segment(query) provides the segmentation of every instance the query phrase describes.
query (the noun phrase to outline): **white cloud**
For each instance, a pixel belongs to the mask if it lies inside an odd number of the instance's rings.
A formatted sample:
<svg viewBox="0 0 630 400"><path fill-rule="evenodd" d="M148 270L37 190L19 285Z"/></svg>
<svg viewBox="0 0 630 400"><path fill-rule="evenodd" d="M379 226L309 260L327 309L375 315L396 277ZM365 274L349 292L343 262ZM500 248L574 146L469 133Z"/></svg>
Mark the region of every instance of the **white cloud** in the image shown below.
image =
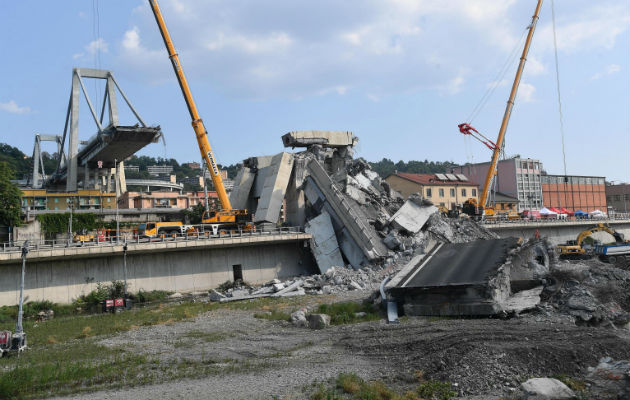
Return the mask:
<svg viewBox="0 0 630 400"><path fill-rule="evenodd" d="M590 78L593 80L597 80L609 75L615 74L621 70L620 66L616 64L610 64L602 71L596 73Z"/></svg>
<svg viewBox="0 0 630 400"><path fill-rule="evenodd" d="M521 102L526 103L533 102L536 89L534 85L529 83L521 82L518 89L517 97L516 102Z"/></svg>
<svg viewBox="0 0 630 400"><path fill-rule="evenodd" d="M294 5L294 0L278 0L271 3L249 0L240 2L191 0L163 0L161 5L177 50L187 74L211 85L217 90L239 97L257 98L270 97L300 98L332 92L338 87L352 88L353 94L379 98L395 93L434 90L444 95L453 95L466 89L469 82L485 82L496 73L513 49L520 48L519 39L531 20L532 3L513 0L350 0L342 2L331 0ZM627 29L623 22L626 14L620 12L614 0L602 0L594 5L586 0L580 0L581 7L558 1L558 38L562 51L579 51L571 36L577 27L582 28L578 38L590 49L608 45L617 39L619 30ZM125 32L119 43L121 68L130 68L140 78L154 81L171 80L173 75L149 6L142 4L132 12L132 28ZM526 69L525 78L535 84L530 78L548 73L546 65L552 50L548 9L544 8ZM591 24L601 26L611 18L612 33L599 28L582 29Z"/></svg>
<svg viewBox="0 0 630 400"><path fill-rule="evenodd" d="M444 93L452 95L456 94L461 91L461 86L464 84L465 80L463 76L459 75L449 80L446 85L440 87L441 91Z"/></svg>
<svg viewBox="0 0 630 400"><path fill-rule="evenodd" d="M13 100L8 101L10 102L2 103L0 101L0 110L13 114L27 114L31 112L31 111L30 107L24 106L18 106L16 102Z"/></svg>
<svg viewBox="0 0 630 400"><path fill-rule="evenodd" d="M525 67L525 73L530 76L535 76L543 74L547 72L545 65L536 57L532 55L530 55L527 60Z"/></svg>
<svg viewBox="0 0 630 400"><path fill-rule="evenodd" d="M227 36L223 33L219 33L218 37L207 44L207 49L213 51L219 51L228 48L252 54L261 53L277 52L290 47L293 41L285 32L273 32L265 37L247 36L240 35L232 36Z"/></svg>
<svg viewBox="0 0 630 400"><path fill-rule="evenodd" d="M139 48L140 44L139 30L135 25L132 29L128 30L124 33L124 36L122 41L122 45L125 49L130 50L136 50Z"/></svg>
<svg viewBox="0 0 630 400"><path fill-rule="evenodd" d="M570 53L598 49L609 49L613 47L618 37L627 30L630 25L630 16L628 12L627 2L611 1L598 1L587 7L575 7L577 14L558 16L556 30L558 50ZM553 34L552 25L550 22L540 28L536 40L540 42L540 47L549 50L553 50Z"/></svg>
<svg viewBox="0 0 630 400"><path fill-rule="evenodd" d="M95 40L90 42L85 48L86 52L87 52L92 55L100 51L100 52L107 53L108 51L108 44L103 38L99 38Z"/></svg>

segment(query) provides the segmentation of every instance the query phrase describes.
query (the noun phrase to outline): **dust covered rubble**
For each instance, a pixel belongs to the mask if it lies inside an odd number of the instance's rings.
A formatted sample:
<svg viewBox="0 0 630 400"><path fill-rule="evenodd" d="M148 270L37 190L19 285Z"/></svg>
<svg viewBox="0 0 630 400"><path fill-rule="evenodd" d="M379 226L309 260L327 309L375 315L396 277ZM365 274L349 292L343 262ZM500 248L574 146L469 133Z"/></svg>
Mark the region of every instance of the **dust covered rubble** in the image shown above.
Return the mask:
<svg viewBox="0 0 630 400"><path fill-rule="evenodd" d="M569 316L575 324L591 326L608 326L612 328L623 328L630 329L630 272L602 262L597 259L576 261L563 261L552 264L545 288L542 294L542 301L538 308L542 316L551 317L559 314Z"/></svg>

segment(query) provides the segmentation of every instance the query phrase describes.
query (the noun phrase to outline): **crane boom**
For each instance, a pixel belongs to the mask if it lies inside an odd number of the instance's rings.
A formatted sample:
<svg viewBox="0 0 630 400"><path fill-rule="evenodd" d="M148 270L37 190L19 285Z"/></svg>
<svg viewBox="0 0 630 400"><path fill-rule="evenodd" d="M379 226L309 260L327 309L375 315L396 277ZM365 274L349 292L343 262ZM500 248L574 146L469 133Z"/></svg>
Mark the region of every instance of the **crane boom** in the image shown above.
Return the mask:
<svg viewBox="0 0 630 400"><path fill-rule="evenodd" d="M199 115L193 98L177 54L166 26L160 9L156 0L149 0L149 2L159 28L170 58L192 120L192 125L195 132L199 148L201 155L205 160L221 205L221 209L230 211L232 208L228 196L209 142L207 136L207 132L202 120Z"/></svg>
<svg viewBox="0 0 630 400"><path fill-rule="evenodd" d="M496 173L497 164L504 140L508 124L522 75L532 39L538 19L543 0L538 0L536 8L534 13L520 61L507 104L505 112L500 129L498 138L496 142L496 147L494 148L490 166L480 194L481 194L479 205L483 210L486 206L487 201L489 197L489 189L493 178Z"/></svg>

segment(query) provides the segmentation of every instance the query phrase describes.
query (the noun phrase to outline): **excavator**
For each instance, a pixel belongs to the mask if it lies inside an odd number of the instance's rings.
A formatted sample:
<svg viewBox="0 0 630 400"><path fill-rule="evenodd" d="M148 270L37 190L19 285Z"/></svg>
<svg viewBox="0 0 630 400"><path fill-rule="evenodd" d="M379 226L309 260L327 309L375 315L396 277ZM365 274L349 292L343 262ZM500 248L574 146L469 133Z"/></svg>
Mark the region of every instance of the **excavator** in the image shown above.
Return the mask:
<svg viewBox="0 0 630 400"><path fill-rule="evenodd" d="M560 258L569 259L578 259L591 258L595 253L594 251L597 246L584 246L584 241L596 232L606 232L613 236L615 240L615 243L619 245L627 243L624 239L622 235L611 228L603 224L597 224L597 225L582 232L577 236L576 240L570 240L561 245L557 245L556 250Z"/></svg>
<svg viewBox="0 0 630 400"><path fill-rule="evenodd" d="M206 210L202 218L202 225L210 227L216 235L217 231L239 229L246 232L255 230L252 220L252 214L245 209L233 209L229 199L207 136L207 132L198 112L180 62L164 20L159 6L156 0L148 0L163 39L192 120L192 124L201 154L208 168L222 208L216 211Z"/></svg>
<svg viewBox="0 0 630 400"><path fill-rule="evenodd" d="M500 154L504 143L504 139L525 64L542 5L542 0L538 0L536 8L530 25L528 29L528 33L515 78L511 90L500 129L497 141L493 142L478 131L468 123L462 123L458 125L460 133L470 136L478 140L491 149L493 153L484 183L480 191L480 198L478 202L476 198L471 198L465 201L461 210L472 217L493 219L497 217L497 214L493 207L488 204L490 187L497 173L497 166Z"/></svg>

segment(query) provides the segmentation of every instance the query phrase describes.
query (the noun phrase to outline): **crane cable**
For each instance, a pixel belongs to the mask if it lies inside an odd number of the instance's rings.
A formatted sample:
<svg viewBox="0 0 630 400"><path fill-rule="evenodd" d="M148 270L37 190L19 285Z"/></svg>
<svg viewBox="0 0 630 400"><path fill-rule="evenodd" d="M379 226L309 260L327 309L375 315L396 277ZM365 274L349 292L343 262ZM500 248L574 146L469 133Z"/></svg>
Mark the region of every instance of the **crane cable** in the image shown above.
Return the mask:
<svg viewBox="0 0 630 400"><path fill-rule="evenodd" d="M505 62L498 72L496 77L488 87L486 91L475 106L466 120L466 122L470 123L477 117L500 84L508 71L514 60L518 55L518 50L522 47L521 44L528 30L529 26L522 32L521 36L508 56Z"/></svg>
<svg viewBox="0 0 630 400"><path fill-rule="evenodd" d="M566 158L565 147L565 140L563 118L561 98L560 83L559 71L558 52L556 34L556 28L555 13L554 0L551 0L552 21L555 63L556 76L557 90L558 104L561 139L563 160L564 174L566 179L567 175Z"/></svg>

